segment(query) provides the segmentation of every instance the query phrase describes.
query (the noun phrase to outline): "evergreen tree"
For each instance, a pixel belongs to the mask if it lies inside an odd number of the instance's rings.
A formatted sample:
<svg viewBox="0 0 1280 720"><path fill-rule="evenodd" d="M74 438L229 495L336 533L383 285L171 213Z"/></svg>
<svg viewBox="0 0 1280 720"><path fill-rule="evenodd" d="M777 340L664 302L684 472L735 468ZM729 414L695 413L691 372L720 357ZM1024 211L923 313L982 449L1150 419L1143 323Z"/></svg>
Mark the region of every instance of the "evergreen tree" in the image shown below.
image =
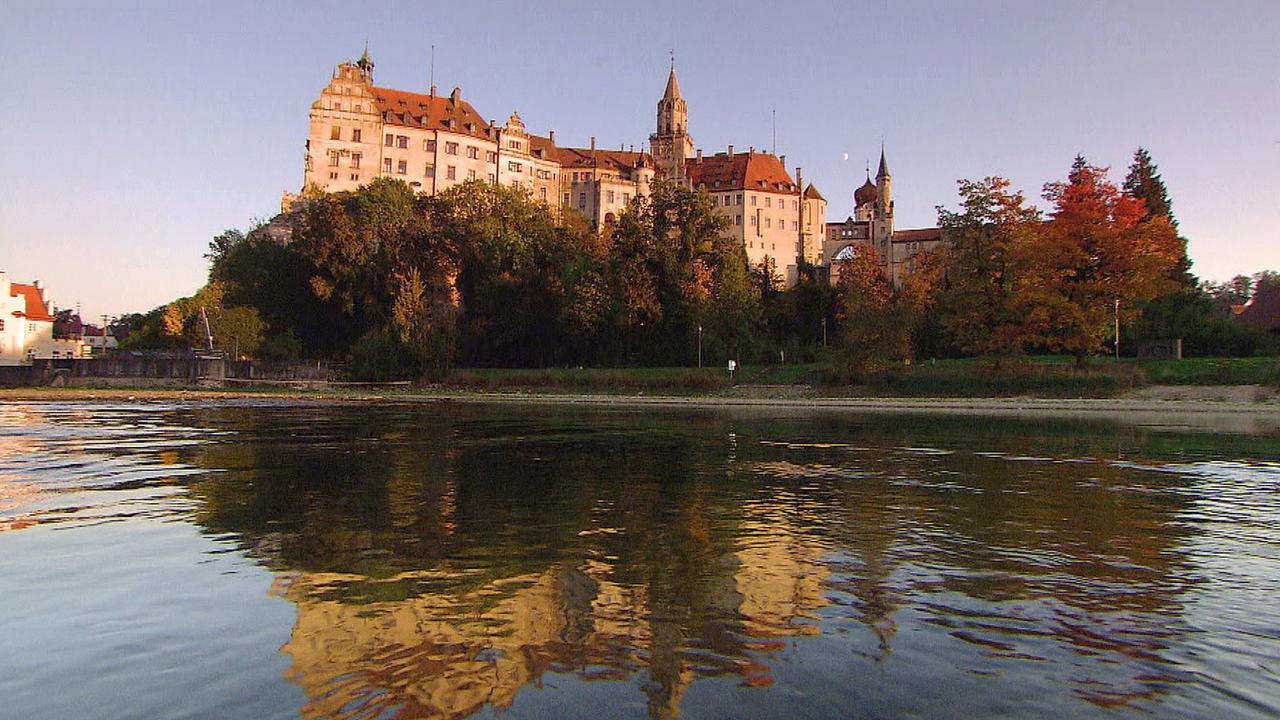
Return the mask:
<svg viewBox="0 0 1280 720"><path fill-rule="evenodd" d="M1147 148L1139 147L1135 153L1134 158L1122 186L1124 193L1142 201L1146 209L1143 221L1159 216L1165 216L1173 227L1178 225L1172 214L1171 205L1166 186Z"/></svg>

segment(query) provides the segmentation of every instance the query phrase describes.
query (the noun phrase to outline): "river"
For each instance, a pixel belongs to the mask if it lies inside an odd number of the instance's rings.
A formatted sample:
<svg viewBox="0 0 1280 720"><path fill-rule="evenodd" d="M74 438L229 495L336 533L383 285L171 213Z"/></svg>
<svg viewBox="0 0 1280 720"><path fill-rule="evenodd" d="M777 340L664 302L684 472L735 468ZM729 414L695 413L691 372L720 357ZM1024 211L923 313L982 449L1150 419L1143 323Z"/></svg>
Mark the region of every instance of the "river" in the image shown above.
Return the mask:
<svg viewBox="0 0 1280 720"><path fill-rule="evenodd" d="M17 718L509 718L1278 717L1280 707L1280 428L1213 431L1135 421L728 409L679 410L482 405L200 400L0 403L0 715Z"/></svg>

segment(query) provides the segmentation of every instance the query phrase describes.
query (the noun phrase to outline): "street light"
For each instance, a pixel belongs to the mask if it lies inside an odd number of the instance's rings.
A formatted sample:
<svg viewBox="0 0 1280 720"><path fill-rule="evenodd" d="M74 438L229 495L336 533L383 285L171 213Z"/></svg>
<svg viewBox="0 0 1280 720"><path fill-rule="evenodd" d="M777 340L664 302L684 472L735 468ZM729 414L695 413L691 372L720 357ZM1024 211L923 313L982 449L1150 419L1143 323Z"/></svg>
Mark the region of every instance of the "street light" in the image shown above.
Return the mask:
<svg viewBox="0 0 1280 720"><path fill-rule="evenodd" d="M1120 322L1119 317L1120 299L1115 297L1114 304L1115 341L1115 358L1117 362L1120 360Z"/></svg>

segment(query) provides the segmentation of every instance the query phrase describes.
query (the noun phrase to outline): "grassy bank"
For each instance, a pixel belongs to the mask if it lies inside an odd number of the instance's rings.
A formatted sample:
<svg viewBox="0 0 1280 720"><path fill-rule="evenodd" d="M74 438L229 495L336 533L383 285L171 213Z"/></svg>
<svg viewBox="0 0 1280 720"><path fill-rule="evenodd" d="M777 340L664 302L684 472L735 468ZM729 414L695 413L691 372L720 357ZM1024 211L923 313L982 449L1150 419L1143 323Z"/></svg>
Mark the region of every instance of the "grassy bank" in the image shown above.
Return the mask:
<svg viewBox="0 0 1280 720"><path fill-rule="evenodd" d="M661 392L671 394L720 394L741 391L742 386L809 386L813 395L840 397L1001 397L1028 396L1052 398L1106 398L1149 385L1280 385L1280 358L1200 358L1177 361L1154 361L1094 359L1083 368L1076 368L1072 357L1048 356L995 363L981 358L932 361L894 368L861 378L855 384L837 384L822 364L801 364L743 367L731 381L725 368L639 368L467 369L454 372L444 385L450 389L485 391L495 390L625 392Z"/></svg>

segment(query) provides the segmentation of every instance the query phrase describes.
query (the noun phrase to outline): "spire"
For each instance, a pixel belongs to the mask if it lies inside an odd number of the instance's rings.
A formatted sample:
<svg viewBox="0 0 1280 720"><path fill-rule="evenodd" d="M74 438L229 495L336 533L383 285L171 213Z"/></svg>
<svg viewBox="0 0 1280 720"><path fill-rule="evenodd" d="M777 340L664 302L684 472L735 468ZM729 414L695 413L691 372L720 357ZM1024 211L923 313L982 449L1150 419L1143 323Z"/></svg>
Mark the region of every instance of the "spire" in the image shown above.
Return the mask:
<svg viewBox="0 0 1280 720"><path fill-rule="evenodd" d="M372 72L374 64L369 55L368 46L368 40L366 39L364 49L362 54L356 65L367 74Z"/></svg>
<svg viewBox="0 0 1280 720"><path fill-rule="evenodd" d="M673 59L663 99L665 100L672 99L678 99L681 97L674 67L674 60Z"/></svg>
<svg viewBox="0 0 1280 720"><path fill-rule="evenodd" d="M886 159L884 146L882 142L882 149L879 166L876 178L889 177L890 175Z"/></svg>

